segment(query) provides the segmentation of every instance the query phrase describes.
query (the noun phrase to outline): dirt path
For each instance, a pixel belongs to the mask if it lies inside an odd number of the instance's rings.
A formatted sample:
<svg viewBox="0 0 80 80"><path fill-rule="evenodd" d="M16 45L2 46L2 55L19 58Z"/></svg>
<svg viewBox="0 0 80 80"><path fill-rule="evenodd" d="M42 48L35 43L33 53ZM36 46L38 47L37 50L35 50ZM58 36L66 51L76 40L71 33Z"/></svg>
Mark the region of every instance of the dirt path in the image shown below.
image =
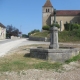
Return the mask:
<svg viewBox="0 0 80 80"><path fill-rule="evenodd" d="M8 72L0 74L0 80L80 80L80 69L72 70L67 72L63 72L61 73L52 71L40 70L34 69L30 69L30 70L18 72Z"/></svg>

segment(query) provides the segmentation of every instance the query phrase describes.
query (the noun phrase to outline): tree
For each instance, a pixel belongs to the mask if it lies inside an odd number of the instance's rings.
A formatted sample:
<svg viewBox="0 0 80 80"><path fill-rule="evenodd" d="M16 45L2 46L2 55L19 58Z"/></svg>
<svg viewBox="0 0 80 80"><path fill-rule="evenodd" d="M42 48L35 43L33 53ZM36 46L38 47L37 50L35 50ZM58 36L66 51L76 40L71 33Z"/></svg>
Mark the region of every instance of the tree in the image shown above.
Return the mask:
<svg viewBox="0 0 80 80"><path fill-rule="evenodd" d="M23 39L24 38L28 38L29 36L25 34L22 34Z"/></svg>
<svg viewBox="0 0 80 80"><path fill-rule="evenodd" d="M35 29L33 30L32 31L28 33L28 36L37 32L40 32L40 30Z"/></svg>
<svg viewBox="0 0 80 80"><path fill-rule="evenodd" d="M12 36L18 36L19 30L11 25L8 25L6 28L6 36L10 38Z"/></svg>

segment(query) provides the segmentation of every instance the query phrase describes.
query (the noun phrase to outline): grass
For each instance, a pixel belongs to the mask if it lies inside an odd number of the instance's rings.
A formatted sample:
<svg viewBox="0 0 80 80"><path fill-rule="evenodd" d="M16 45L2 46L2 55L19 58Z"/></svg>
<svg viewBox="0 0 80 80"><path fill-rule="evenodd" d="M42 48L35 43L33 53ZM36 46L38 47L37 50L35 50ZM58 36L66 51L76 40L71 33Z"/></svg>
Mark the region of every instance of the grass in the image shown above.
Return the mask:
<svg viewBox="0 0 80 80"><path fill-rule="evenodd" d="M46 32L38 32L30 36L39 37L47 37L49 33L49 31L44 31Z"/></svg>
<svg viewBox="0 0 80 80"><path fill-rule="evenodd" d="M41 45L43 44L39 45L34 45L30 46L32 45L20 47L17 52L13 51L16 52L10 55L6 55L5 57L0 57L0 72L13 71L18 71L18 72L23 70L34 69L46 69L47 70L52 69L50 70L55 69L57 72L58 69L62 69L62 65L64 64L56 62L54 63L47 61L39 59L33 58L30 57L28 53L27 51L27 53L25 52L27 49L28 48L29 50L29 46L30 47L34 46L32 47L37 46L35 47L40 46L44 46L44 47L47 45ZM77 61L80 60L80 54L66 61L65 62L65 63L69 63L73 61Z"/></svg>
<svg viewBox="0 0 80 80"><path fill-rule="evenodd" d="M59 35L59 42L74 42L77 41L75 42L79 41L80 43L80 37L79 37L73 32L66 31L63 31L58 33ZM49 31L44 31L46 32L38 32L30 36L39 37L48 37L49 39L50 35Z"/></svg>
<svg viewBox="0 0 80 80"><path fill-rule="evenodd" d="M65 63L69 63L75 61L79 61L80 59L80 54L78 54L78 55L73 57L73 58L70 59L65 61Z"/></svg>
<svg viewBox="0 0 80 80"><path fill-rule="evenodd" d="M73 32L65 31L61 32L59 32L59 42L75 42L80 41L80 37L77 37L76 34L75 36Z"/></svg>
<svg viewBox="0 0 80 80"><path fill-rule="evenodd" d="M24 57L24 55L22 54L12 54L14 55L5 56L7 57L0 58L0 72L13 71L18 71L30 69L48 69L46 70L51 69L56 69L60 68L62 64L58 63L53 63L46 61L38 59L36 59L28 57Z"/></svg>

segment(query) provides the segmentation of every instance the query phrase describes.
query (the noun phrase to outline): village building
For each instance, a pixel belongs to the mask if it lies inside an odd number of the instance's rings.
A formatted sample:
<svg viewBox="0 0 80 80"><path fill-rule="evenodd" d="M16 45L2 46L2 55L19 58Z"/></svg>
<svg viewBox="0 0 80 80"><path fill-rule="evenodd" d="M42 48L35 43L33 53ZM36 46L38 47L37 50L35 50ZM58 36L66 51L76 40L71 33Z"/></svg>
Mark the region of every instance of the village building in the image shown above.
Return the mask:
<svg viewBox="0 0 80 80"><path fill-rule="evenodd" d="M0 24L0 40L5 39L6 39L6 28L1 22Z"/></svg>
<svg viewBox="0 0 80 80"><path fill-rule="evenodd" d="M63 31L64 29L64 25L66 22L71 23L69 22L76 23L80 23L80 10L56 10L56 20L58 24L59 24L61 29L59 30ZM46 25L50 25L53 24L54 20L54 7L52 5L50 0L47 0L43 7L41 8L43 8L42 13L42 27Z"/></svg>

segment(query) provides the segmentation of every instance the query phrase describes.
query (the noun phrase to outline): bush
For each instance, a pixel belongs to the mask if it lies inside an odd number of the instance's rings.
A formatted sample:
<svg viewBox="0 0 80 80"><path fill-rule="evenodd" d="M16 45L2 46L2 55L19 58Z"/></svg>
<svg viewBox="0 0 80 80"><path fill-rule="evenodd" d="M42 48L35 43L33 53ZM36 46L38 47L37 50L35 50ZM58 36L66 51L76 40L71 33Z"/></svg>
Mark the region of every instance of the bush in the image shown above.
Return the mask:
<svg viewBox="0 0 80 80"><path fill-rule="evenodd" d="M24 38L28 38L29 36L25 34L22 34L23 39Z"/></svg>
<svg viewBox="0 0 80 80"><path fill-rule="evenodd" d="M70 30L70 26L72 26L68 23L66 23L65 25L64 23L65 30L69 31Z"/></svg>
<svg viewBox="0 0 80 80"><path fill-rule="evenodd" d="M65 30L69 31L73 31L75 29L79 29L80 28L80 24L72 23L74 24L69 23L65 23L67 24L64 24Z"/></svg>
<svg viewBox="0 0 80 80"><path fill-rule="evenodd" d="M50 28L50 26L46 25L45 26L44 25L42 29L45 30L49 30Z"/></svg>
<svg viewBox="0 0 80 80"><path fill-rule="evenodd" d="M55 23L51 25L51 27L56 26L54 27L60 28L60 25L57 23Z"/></svg>
<svg viewBox="0 0 80 80"><path fill-rule="evenodd" d="M40 32L40 30L37 30L36 29L32 30L32 31L28 33L28 36L37 32Z"/></svg>
<svg viewBox="0 0 80 80"><path fill-rule="evenodd" d="M74 31L77 37L80 37L80 28L76 30L74 30Z"/></svg>

